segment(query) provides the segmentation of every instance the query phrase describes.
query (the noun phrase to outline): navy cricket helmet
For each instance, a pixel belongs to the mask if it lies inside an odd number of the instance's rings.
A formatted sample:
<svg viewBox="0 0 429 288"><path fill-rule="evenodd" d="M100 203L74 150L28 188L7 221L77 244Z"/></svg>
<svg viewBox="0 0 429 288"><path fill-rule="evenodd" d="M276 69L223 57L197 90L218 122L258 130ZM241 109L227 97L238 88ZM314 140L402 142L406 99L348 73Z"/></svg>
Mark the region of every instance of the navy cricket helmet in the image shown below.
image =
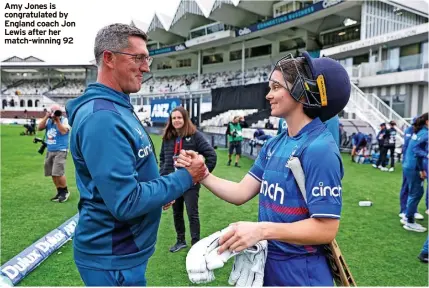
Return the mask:
<svg viewBox="0 0 429 288"><path fill-rule="evenodd" d="M285 74L282 68L286 61L293 61L297 72L297 76L291 88L285 87L293 98L297 101L303 104L305 113L313 118L318 117L324 122L338 114L344 109L350 99L351 85L348 73L340 63L328 57L314 58L310 56L306 51L298 59L302 60L304 70L299 69L294 57L290 54L284 57L277 62L270 76L270 82L272 73L276 70L282 72L285 83L291 82L286 80Z"/></svg>

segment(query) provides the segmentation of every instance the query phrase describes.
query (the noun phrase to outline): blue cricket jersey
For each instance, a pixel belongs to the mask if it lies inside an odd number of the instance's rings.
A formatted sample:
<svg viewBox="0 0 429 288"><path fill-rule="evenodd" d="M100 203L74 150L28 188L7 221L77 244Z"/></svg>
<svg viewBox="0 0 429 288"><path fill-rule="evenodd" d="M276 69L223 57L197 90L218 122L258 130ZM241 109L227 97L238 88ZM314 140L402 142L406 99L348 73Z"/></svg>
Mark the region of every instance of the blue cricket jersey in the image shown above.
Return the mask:
<svg viewBox="0 0 429 288"><path fill-rule="evenodd" d="M333 136L334 139L337 144L338 147L340 147L340 143L339 126L340 123L338 114L330 119L325 122L324 122L326 126ZM279 122L279 126L278 128L277 135L279 135L279 134L287 129L287 125L285 119L281 118Z"/></svg>
<svg viewBox="0 0 429 288"><path fill-rule="evenodd" d="M428 131L428 127L423 127L421 130L413 134L409 142L404 159L402 166L404 169L416 171L420 171L424 170L422 166L422 159L427 158L427 153Z"/></svg>
<svg viewBox="0 0 429 288"><path fill-rule="evenodd" d="M268 141L261 150L249 174L261 183L259 198L259 222L291 223L309 218L327 218L340 219L342 204L342 190L341 181L344 173L339 149L332 135L320 119L316 118L308 124L294 137L288 136L287 130ZM286 259L295 255L300 255L322 253L322 246L314 245L296 245L278 241L268 240L268 257L282 259ZM302 195L291 171L286 166L287 161L299 147L306 144L310 136L314 136L315 140L303 151L300 160L306 179L307 205Z"/></svg>
<svg viewBox="0 0 429 288"><path fill-rule="evenodd" d="M412 125L408 127L407 127L404 132L404 143L402 148L403 162L405 161L406 151L410 141L413 134L413 129L414 129Z"/></svg>

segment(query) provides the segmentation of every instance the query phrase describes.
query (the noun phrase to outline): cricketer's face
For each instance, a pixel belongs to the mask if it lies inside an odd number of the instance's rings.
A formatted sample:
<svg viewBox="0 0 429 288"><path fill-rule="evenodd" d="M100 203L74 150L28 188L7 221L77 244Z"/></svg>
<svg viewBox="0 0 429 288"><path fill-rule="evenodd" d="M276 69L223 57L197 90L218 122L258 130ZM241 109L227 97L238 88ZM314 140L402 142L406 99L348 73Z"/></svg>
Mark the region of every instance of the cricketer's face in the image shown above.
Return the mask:
<svg viewBox="0 0 429 288"><path fill-rule="evenodd" d="M271 115L277 117L285 118L295 111L302 105L293 98L285 87L287 84L290 89L293 86L289 83L285 83L284 77L280 71L277 70L272 73L269 83L270 92L265 96L269 102L271 106Z"/></svg>

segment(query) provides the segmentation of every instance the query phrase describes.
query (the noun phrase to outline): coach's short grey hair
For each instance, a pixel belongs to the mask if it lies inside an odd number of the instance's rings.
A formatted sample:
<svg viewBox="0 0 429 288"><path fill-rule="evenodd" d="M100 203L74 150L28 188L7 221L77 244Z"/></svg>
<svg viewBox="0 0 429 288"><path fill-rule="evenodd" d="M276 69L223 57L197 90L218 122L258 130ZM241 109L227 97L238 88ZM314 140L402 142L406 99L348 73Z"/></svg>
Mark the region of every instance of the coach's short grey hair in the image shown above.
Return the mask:
<svg viewBox="0 0 429 288"><path fill-rule="evenodd" d="M145 32L138 28L130 25L117 23L106 26L99 30L95 39L94 53L96 60L97 66L100 66L103 52L106 50L120 51L128 47L128 38L131 36L136 36L142 38L147 43L148 38Z"/></svg>

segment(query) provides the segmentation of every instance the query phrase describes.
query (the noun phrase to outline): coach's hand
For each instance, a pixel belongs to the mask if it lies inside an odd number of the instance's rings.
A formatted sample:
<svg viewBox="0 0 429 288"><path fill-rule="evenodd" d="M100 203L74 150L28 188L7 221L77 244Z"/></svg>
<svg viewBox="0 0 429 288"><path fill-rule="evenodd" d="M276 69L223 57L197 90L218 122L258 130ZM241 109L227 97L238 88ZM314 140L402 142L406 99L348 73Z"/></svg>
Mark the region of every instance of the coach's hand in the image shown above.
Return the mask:
<svg viewBox="0 0 429 288"><path fill-rule="evenodd" d="M162 208L164 211L169 209L175 202L175 200L174 200L170 202L162 207Z"/></svg>
<svg viewBox="0 0 429 288"><path fill-rule="evenodd" d="M254 245L263 239L263 235L261 223L257 222L239 222L231 224L232 229L221 237L219 241L220 247L218 251L220 254L227 250L237 252L239 252L250 247Z"/></svg>
<svg viewBox="0 0 429 288"><path fill-rule="evenodd" d="M193 160L197 161L198 160L202 160L202 162L206 162L205 161L202 155L200 155L196 152L192 150L181 150L176 163L176 167L180 167L184 168L188 167L192 164Z"/></svg>
<svg viewBox="0 0 429 288"><path fill-rule="evenodd" d="M182 150L179 155L178 159L176 161L176 167L181 168L185 168L191 175L194 183L198 183L207 177L209 174L208 168L206 167L204 158L200 155L194 151L190 150L186 151Z"/></svg>

